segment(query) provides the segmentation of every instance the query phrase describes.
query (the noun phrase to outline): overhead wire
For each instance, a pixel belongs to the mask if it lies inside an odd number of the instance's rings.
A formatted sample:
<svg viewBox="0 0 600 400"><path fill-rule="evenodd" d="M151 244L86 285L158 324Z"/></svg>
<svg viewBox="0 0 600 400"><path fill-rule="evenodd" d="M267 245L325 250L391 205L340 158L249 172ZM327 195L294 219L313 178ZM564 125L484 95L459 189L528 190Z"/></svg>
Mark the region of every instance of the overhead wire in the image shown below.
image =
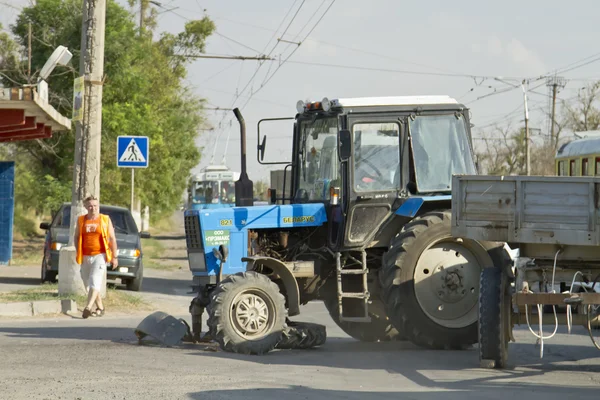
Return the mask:
<svg viewBox="0 0 600 400"><path fill-rule="evenodd" d="M260 69L264 63L260 62L255 71L239 94L239 95L235 97L232 103L230 108L233 108L236 102L239 98L241 94L245 93L246 89L250 86L256 77ZM297 16L299 11L302 7L305 1L303 0L298 9L292 18L289 22L287 27L285 28L284 33L285 34ZM277 40L275 44L266 56L269 57L273 52L279 43ZM296 1L295 1L290 9L284 18L284 19L280 25L281 26L295 5ZM267 45L268 47L268 42Z"/></svg>
<svg viewBox="0 0 600 400"><path fill-rule="evenodd" d="M241 91L239 91L239 84L234 95L229 108L233 108L236 102L254 80L265 61L259 63L254 73L248 81ZM284 31L284 35L285 34L295 19L304 4L305 0L303 0L298 9L288 24ZM278 28L279 29L283 24L292 10L297 1L295 0L294 2L284 17ZM269 57L275 49L279 43L277 40L275 44L266 56ZM224 122L226 118L225 112L219 123L220 125ZM265 46L265 51L269 44L269 43L277 33L277 30L273 36ZM220 136L221 131L218 136L215 140L215 151L216 149L216 144ZM229 130L227 142L228 143L230 132ZM226 157L225 152L223 157ZM214 159L214 153L213 156Z"/></svg>
<svg viewBox="0 0 600 400"><path fill-rule="evenodd" d="M268 83L282 66L287 62L300 47L298 46L280 63L276 69L262 85L256 91L252 93L249 99L244 104L241 108L244 108L248 103L253 95L259 91L268 84ZM332 0L328 7L306 35L302 41L306 40L322 20L334 4L336 0Z"/></svg>

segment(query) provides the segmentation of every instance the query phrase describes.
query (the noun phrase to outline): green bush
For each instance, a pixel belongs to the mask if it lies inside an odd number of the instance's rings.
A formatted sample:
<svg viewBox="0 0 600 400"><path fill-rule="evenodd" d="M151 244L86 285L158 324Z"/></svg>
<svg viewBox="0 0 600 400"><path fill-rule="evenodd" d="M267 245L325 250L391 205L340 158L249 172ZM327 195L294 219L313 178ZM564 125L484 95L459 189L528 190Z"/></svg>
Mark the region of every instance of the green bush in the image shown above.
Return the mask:
<svg viewBox="0 0 600 400"><path fill-rule="evenodd" d="M28 217L23 211L23 210L17 207L15 209L13 230L16 237L31 238L39 236L37 225L36 221Z"/></svg>

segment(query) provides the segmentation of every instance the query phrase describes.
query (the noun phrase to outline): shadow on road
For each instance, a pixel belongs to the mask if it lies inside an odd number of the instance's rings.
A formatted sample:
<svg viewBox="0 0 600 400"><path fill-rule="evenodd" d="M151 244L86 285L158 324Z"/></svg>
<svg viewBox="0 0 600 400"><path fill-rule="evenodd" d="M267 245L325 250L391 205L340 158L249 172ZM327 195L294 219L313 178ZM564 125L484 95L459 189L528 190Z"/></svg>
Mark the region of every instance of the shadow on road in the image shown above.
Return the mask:
<svg viewBox="0 0 600 400"><path fill-rule="evenodd" d="M282 368L291 365L348 369L373 370L384 370L389 373L400 374L420 385L430 387L434 386L451 389L463 389L463 380L437 385L418 371L423 370L435 370L438 375L447 376L443 371L461 371L471 386L479 383L479 376L492 374L501 379L530 376L543 375L548 372L562 371L569 372L578 371L600 373L600 364L585 365L565 364L567 362L597 358L599 355L592 346L554 345L546 347L544 358L539 360L539 349L532 344L522 343L511 343L509 353L513 365L503 371L479 369L478 349L476 347L465 351L440 351L423 349L406 342L364 343L348 338L328 338L326 344L318 349L308 350L275 351L263 356L249 356L224 352L210 353L203 352L197 354L209 357L220 357L264 364ZM522 370L515 370L515 365L526 368L526 372Z"/></svg>
<svg viewBox="0 0 600 400"><path fill-rule="evenodd" d="M389 374L389 383L379 392L360 392L359 382L348 383L354 390L343 391L315 389L303 386L273 389L213 390L188 393L190 399L276 399L283 398L287 400L302 399L402 399L433 400L475 398L498 398L511 397L508 393L523 392L528 399L569 398L576 392L578 398L597 398L598 387L576 386L578 382L569 382L565 380L550 381L545 375L551 372L600 372L600 365L565 365L565 358L562 354L575 354L583 360L585 354L594 354L589 346L572 346L554 345L555 354L550 353L543 360L535 359L535 348L529 344L513 344L511 349L519 368L510 370L488 370L478 368L478 358L476 349L464 351L436 351L417 348L407 343L362 343L349 338L331 338L323 348L312 350L285 350L275 351L263 356L250 356L202 350L215 350L217 346L201 344L195 345L187 343L172 347L182 351L186 356L195 355L207 357L198 361L200 365L211 365L211 357L249 362L248 368L251 372L253 363L275 370L288 369L294 366L309 367L317 373L322 368L339 369L339 374L344 375L348 369L365 370L365 377L369 376L367 371L377 371L384 377ZM0 327L0 333L19 339L79 339L83 341L109 341L127 346L140 346L132 328L124 327L96 326L74 327ZM416 392L402 391L403 378L427 390ZM162 351L164 347L148 341L143 346ZM453 391L441 393L440 389ZM542 379L549 383L539 384ZM389 387L398 387L393 392Z"/></svg>
<svg viewBox="0 0 600 400"><path fill-rule="evenodd" d="M506 390L513 392L522 392L527 395L528 400L542 399L547 400L549 394L553 394L557 399L561 396L569 396L573 394L573 388L544 385L512 383L506 384L482 381L473 385L466 384L464 389L460 389L456 391L403 391L399 389L393 392L387 391L352 391L316 389L304 386L290 386L286 388L266 388L222 390L209 390L187 394L190 399L213 399L244 400L283 399L289 400L304 399L326 399L330 400L341 399L357 400L374 399L389 399L397 400L401 399L422 400L463 400L469 398L501 399L507 396ZM593 388L586 389L577 388L577 397L597 396L597 389Z"/></svg>
<svg viewBox="0 0 600 400"><path fill-rule="evenodd" d="M6 284L23 285L40 286L41 284L41 279L36 277L0 277L0 284Z"/></svg>
<svg viewBox="0 0 600 400"><path fill-rule="evenodd" d="M151 277L145 276L143 282L143 286L142 291L148 293L155 293L171 295L186 295L187 292L191 292L192 279L175 279Z"/></svg>
<svg viewBox="0 0 600 400"><path fill-rule="evenodd" d="M33 328L9 327L0 327L0 332L8 335L6 336L24 339L31 338L73 339L90 340L107 340L120 343L133 343L137 344L137 338L134 333L134 329L121 327L91 326L83 326L81 327L37 327ZM107 313L110 311L107 308Z"/></svg>
<svg viewBox="0 0 600 400"><path fill-rule="evenodd" d="M158 240L184 240L184 242L186 238L185 234L183 235L164 236L160 235L153 235L152 238Z"/></svg>

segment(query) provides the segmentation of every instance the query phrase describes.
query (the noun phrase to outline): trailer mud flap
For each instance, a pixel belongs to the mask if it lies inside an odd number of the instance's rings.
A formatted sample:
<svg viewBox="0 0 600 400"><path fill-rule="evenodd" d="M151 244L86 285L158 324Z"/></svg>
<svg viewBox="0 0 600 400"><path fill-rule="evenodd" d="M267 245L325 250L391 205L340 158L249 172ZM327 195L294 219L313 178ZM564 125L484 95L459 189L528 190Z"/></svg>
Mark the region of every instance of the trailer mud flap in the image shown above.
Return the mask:
<svg viewBox="0 0 600 400"><path fill-rule="evenodd" d="M154 338L162 344L169 347L179 344L184 340L192 337L191 331L189 326L185 320L176 318L161 311L157 311L144 318L134 331L138 339L140 344L142 344L142 340L147 336Z"/></svg>

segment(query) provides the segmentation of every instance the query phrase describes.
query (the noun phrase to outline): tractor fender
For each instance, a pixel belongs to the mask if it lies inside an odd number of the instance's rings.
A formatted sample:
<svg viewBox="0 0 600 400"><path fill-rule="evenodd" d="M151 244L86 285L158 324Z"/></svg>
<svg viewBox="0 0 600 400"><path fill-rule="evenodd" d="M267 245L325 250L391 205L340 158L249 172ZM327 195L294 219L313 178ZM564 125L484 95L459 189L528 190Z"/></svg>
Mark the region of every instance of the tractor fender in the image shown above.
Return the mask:
<svg viewBox="0 0 600 400"><path fill-rule="evenodd" d="M416 217L419 211L424 204L427 203L431 204L432 203L436 204L436 208L441 207L450 207L451 197L450 195L440 195L438 196L412 196L406 199L402 204L395 212L396 215L413 218Z"/></svg>
<svg viewBox="0 0 600 400"><path fill-rule="evenodd" d="M290 270L280 261L274 258L268 257L262 257L243 257L241 262L247 262L246 270L248 271L255 270L258 265L263 265L270 269L280 277L286 290L288 307L288 316L294 316L300 314L299 286L296 279Z"/></svg>

